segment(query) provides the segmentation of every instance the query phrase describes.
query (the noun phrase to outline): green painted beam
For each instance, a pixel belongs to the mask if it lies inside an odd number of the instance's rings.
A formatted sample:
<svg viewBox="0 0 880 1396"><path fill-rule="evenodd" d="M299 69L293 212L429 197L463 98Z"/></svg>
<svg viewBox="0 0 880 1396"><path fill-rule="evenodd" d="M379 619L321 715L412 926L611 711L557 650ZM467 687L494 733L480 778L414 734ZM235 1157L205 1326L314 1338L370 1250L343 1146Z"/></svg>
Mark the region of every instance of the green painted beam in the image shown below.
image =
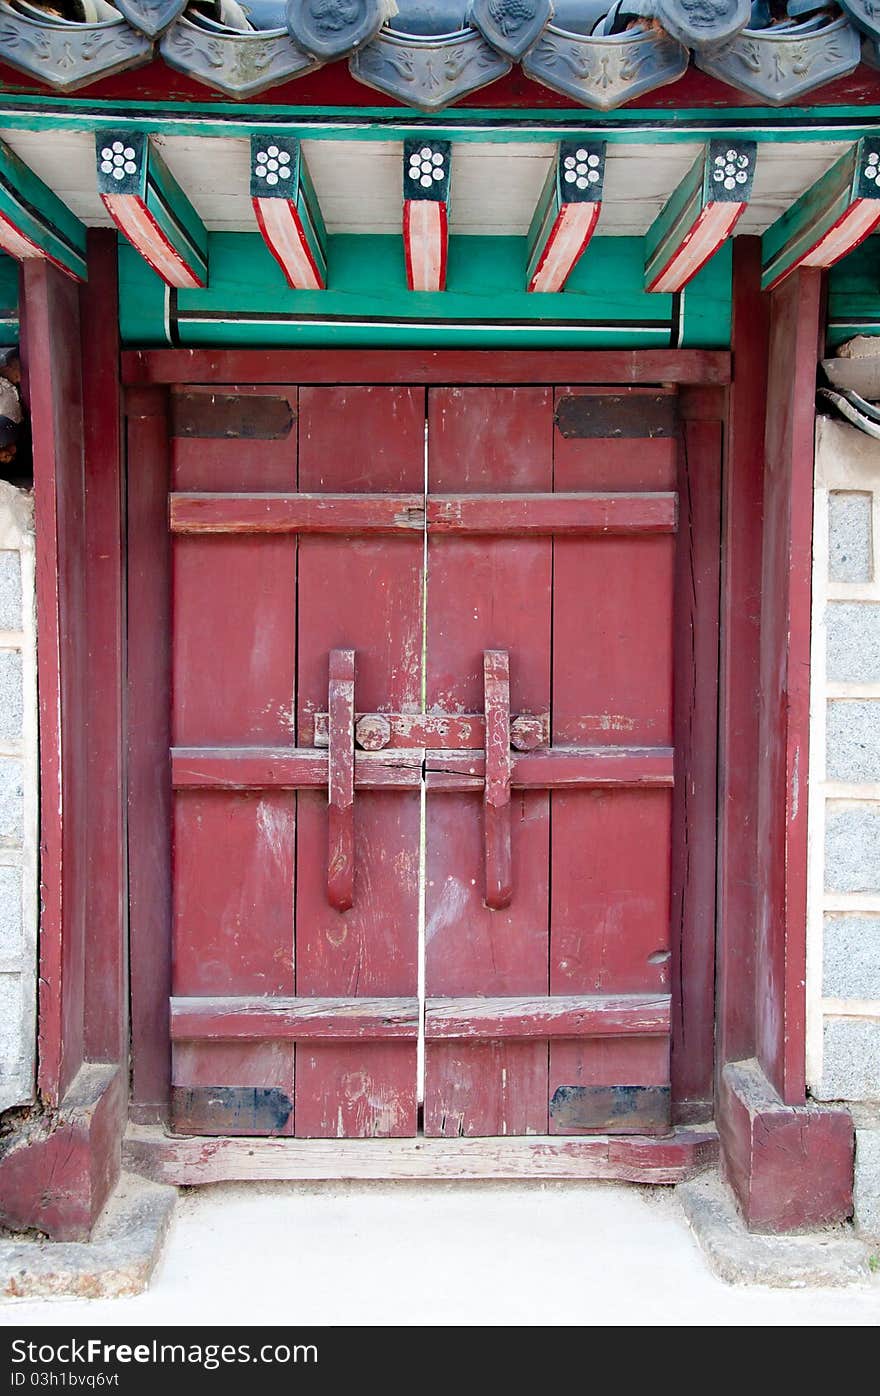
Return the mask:
<svg viewBox="0 0 880 1396"><path fill-rule="evenodd" d="M767 142L854 140L875 130L880 120L880 104L819 107L690 109L670 110L635 108L603 113L555 109L481 109L455 108L430 116L389 107L286 107L263 103L197 102L161 101L148 103L88 98L63 98L58 95L0 94L0 124L8 129L125 130L194 136L240 136L280 133L291 137L354 140L397 140L424 135L448 140L532 143L580 136L608 141L671 144L700 141L727 134Z"/></svg>
<svg viewBox="0 0 880 1396"><path fill-rule="evenodd" d="M98 191L113 220L139 253L169 284L178 288L204 287L208 280L207 233L195 209L153 146L147 133L116 130L95 136Z"/></svg>
<svg viewBox="0 0 880 1396"><path fill-rule="evenodd" d="M328 290L292 290L258 234L210 234L211 284L205 291L172 291L124 243L120 250L120 295L122 334L126 344L341 346L452 347L667 347L685 342L690 347L723 348L729 343L730 258L708 266L689 286L686 298L646 294L643 285L643 239L595 236L562 292L537 296L526 291L527 243L525 237L450 237L446 293L408 292L402 240L397 236L337 235L328 238Z"/></svg>
<svg viewBox="0 0 880 1396"><path fill-rule="evenodd" d="M866 137L859 140L764 233L762 241L762 285L764 289L772 288L799 267L828 268L850 252L880 224L880 138Z"/></svg>
<svg viewBox="0 0 880 1396"><path fill-rule="evenodd" d="M87 275L85 228L65 204L4 142L0 141L0 248L17 260L43 259L49 261L74 278L84 280Z"/></svg>

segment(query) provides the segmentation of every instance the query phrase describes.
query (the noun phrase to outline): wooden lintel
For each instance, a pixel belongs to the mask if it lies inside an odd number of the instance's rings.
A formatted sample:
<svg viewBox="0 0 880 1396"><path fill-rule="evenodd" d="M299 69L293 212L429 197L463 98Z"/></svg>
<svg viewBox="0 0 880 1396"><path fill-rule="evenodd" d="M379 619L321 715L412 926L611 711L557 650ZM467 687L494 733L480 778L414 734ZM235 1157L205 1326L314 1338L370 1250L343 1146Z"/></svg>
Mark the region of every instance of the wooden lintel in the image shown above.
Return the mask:
<svg viewBox="0 0 880 1396"><path fill-rule="evenodd" d="M171 999L171 1036L174 1041L221 1041L417 1039L419 1024L419 1002L416 997L378 998L204 997L176 997Z"/></svg>
<svg viewBox="0 0 880 1396"><path fill-rule="evenodd" d="M666 1035L670 1029L670 996L666 994L623 994L586 996L567 995L554 997L532 996L501 998L428 998L425 1010L425 1035L428 1040L464 1039L469 1040Z"/></svg>

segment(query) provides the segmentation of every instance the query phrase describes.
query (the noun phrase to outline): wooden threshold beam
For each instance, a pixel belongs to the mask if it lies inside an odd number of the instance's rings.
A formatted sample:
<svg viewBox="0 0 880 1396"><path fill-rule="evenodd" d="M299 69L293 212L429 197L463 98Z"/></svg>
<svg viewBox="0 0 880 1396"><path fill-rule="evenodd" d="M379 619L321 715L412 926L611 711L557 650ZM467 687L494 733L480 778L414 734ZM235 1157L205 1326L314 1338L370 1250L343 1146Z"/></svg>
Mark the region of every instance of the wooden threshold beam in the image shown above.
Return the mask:
<svg viewBox="0 0 880 1396"><path fill-rule="evenodd" d="M443 291L446 287L448 248L448 215L452 151L451 142L431 139L404 140L403 175L403 234L407 281L409 290L433 292Z"/></svg>
<svg viewBox="0 0 880 1396"><path fill-rule="evenodd" d="M18 261L44 260L78 281L87 279L86 228L66 205L4 142L0 141L0 248Z"/></svg>
<svg viewBox="0 0 880 1396"><path fill-rule="evenodd" d="M650 292L672 293L681 291L729 237L750 199L757 154L756 142L731 139L709 141L646 234L645 287Z"/></svg>
<svg viewBox="0 0 880 1396"><path fill-rule="evenodd" d="M201 1137L170 1137L158 1126L130 1125L123 1146L123 1168L156 1181L189 1186L225 1181L272 1180L415 1179L419 1178L604 1179L672 1185L695 1175L718 1159L718 1141L714 1129L679 1128L664 1136L564 1138L557 1136L478 1138L329 1139Z"/></svg>
<svg viewBox="0 0 880 1396"><path fill-rule="evenodd" d="M586 140L565 140L559 144L528 232L527 271L527 288L529 292L550 293L561 291L587 247L595 229L601 209L605 162L605 143Z"/></svg>
<svg viewBox="0 0 880 1396"><path fill-rule="evenodd" d="M829 268L865 239L880 223L880 138L861 138L764 233L762 243L762 290L772 289L799 267Z"/></svg>
<svg viewBox="0 0 880 1396"><path fill-rule="evenodd" d="M668 994L530 996L499 998L428 998L425 1010L425 1035L428 1040L482 1040L548 1038L585 1038L662 1035L669 1034L671 1018L670 998Z"/></svg>
<svg viewBox="0 0 880 1396"><path fill-rule="evenodd" d="M240 997L172 997L171 1002L171 1036L174 1041L216 1041L418 1039L420 1007L418 998Z"/></svg>
<svg viewBox="0 0 880 1396"><path fill-rule="evenodd" d="M299 141L291 137L256 135L251 137L251 199L258 225L268 248L279 265L289 286L294 289L323 290L327 284L327 235L318 198L308 172Z"/></svg>
<svg viewBox="0 0 880 1396"><path fill-rule="evenodd" d="M96 150L98 191L105 206L119 229L145 260L168 285L178 289L194 289L206 287L208 279L208 238L200 217L144 132L113 131L96 135Z"/></svg>

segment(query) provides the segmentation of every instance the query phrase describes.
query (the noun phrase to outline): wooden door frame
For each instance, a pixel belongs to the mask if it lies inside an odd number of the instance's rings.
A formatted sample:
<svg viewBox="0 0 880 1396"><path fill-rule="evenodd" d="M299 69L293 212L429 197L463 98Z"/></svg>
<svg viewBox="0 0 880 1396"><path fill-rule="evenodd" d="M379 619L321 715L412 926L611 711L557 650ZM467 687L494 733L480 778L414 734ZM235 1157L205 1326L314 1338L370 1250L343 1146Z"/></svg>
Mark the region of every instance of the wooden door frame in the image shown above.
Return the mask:
<svg viewBox="0 0 880 1396"><path fill-rule="evenodd" d="M341 382L678 384L690 394L689 432L719 413L709 400L730 383L731 355L693 350L527 351L119 351L115 298L115 238L90 233L90 282L79 293L46 263L27 267L22 303L36 481L42 797L42 870L40 1082L45 1114L0 1159L2 1219L65 1237L86 1235L119 1172L127 1079L127 929L118 891L125 886L121 839L122 715L124 697L122 459L117 416L123 383L143 435L129 475L133 510L143 509L158 528L165 389L171 383ZM848 1114L804 1105L803 981L807 714L813 391L821 308L819 275L798 272L768 298L759 293L759 241L737 238L734 249L733 381L729 389L722 524L721 699L716 1112L724 1166L751 1224L778 1230L845 1215L852 1199L852 1126ZM259 1176L415 1176L419 1174L612 1177L672 1182L712 1158L712 1135L680 1129L670 1140L563 1140L552 1156L531 1140L497 1141L441 1141L430 1159L423 1140L399 1141L397 1157L378 1158L381 1141L348 1140L344 1165L336 1141L240 1141L170 1140L158 1125L134 1124L125 1143L126 1166L176 1182ZM132 656L138 736L130 751L129 847L143 835L149 772L144 755L168 735L154 722L147 684L161 679L168 646L150 627L147 608L165 604L158 590L137 597L144 651ZM85 674L77 644L60 642L84 606L76 569L83 569L93 657L100 642L103 663ZM87 821L73 818L86 770L62 765L83 739L93 777ZM56 894L63 870L86 866L90 891ZM98 878L110 879L100 915L88 916ZM62 366L72 356L83 395L80 407ZM163 502L155 544L168 548ZM92 327L81 351L77 314ZM56 332L62 309L71 327L63 341ZM135 982L151 967L134 957ZM65 509L67 499L85 499L85 509ZM770 428L763 444L761 402Z"/></svg>

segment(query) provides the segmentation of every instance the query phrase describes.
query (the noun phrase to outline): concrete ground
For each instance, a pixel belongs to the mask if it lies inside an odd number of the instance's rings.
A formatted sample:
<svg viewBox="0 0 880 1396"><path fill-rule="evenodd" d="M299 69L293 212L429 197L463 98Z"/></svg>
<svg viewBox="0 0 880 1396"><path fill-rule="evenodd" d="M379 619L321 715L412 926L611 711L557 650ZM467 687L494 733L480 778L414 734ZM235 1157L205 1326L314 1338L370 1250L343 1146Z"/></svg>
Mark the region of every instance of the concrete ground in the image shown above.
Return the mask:
<svg viewBox="0 0 880 1396"><path fill-rule="evenodd" d="M224 1324L497 1325L880 1326L880 1273L871 1283L845 1289L786 1291L728 1286L711 1275L670 1190L608 1184L220 1184L181 1195L166 1249L149 1291L132 1299L13 1301L0 1305L0 1325Z"/></svg>

